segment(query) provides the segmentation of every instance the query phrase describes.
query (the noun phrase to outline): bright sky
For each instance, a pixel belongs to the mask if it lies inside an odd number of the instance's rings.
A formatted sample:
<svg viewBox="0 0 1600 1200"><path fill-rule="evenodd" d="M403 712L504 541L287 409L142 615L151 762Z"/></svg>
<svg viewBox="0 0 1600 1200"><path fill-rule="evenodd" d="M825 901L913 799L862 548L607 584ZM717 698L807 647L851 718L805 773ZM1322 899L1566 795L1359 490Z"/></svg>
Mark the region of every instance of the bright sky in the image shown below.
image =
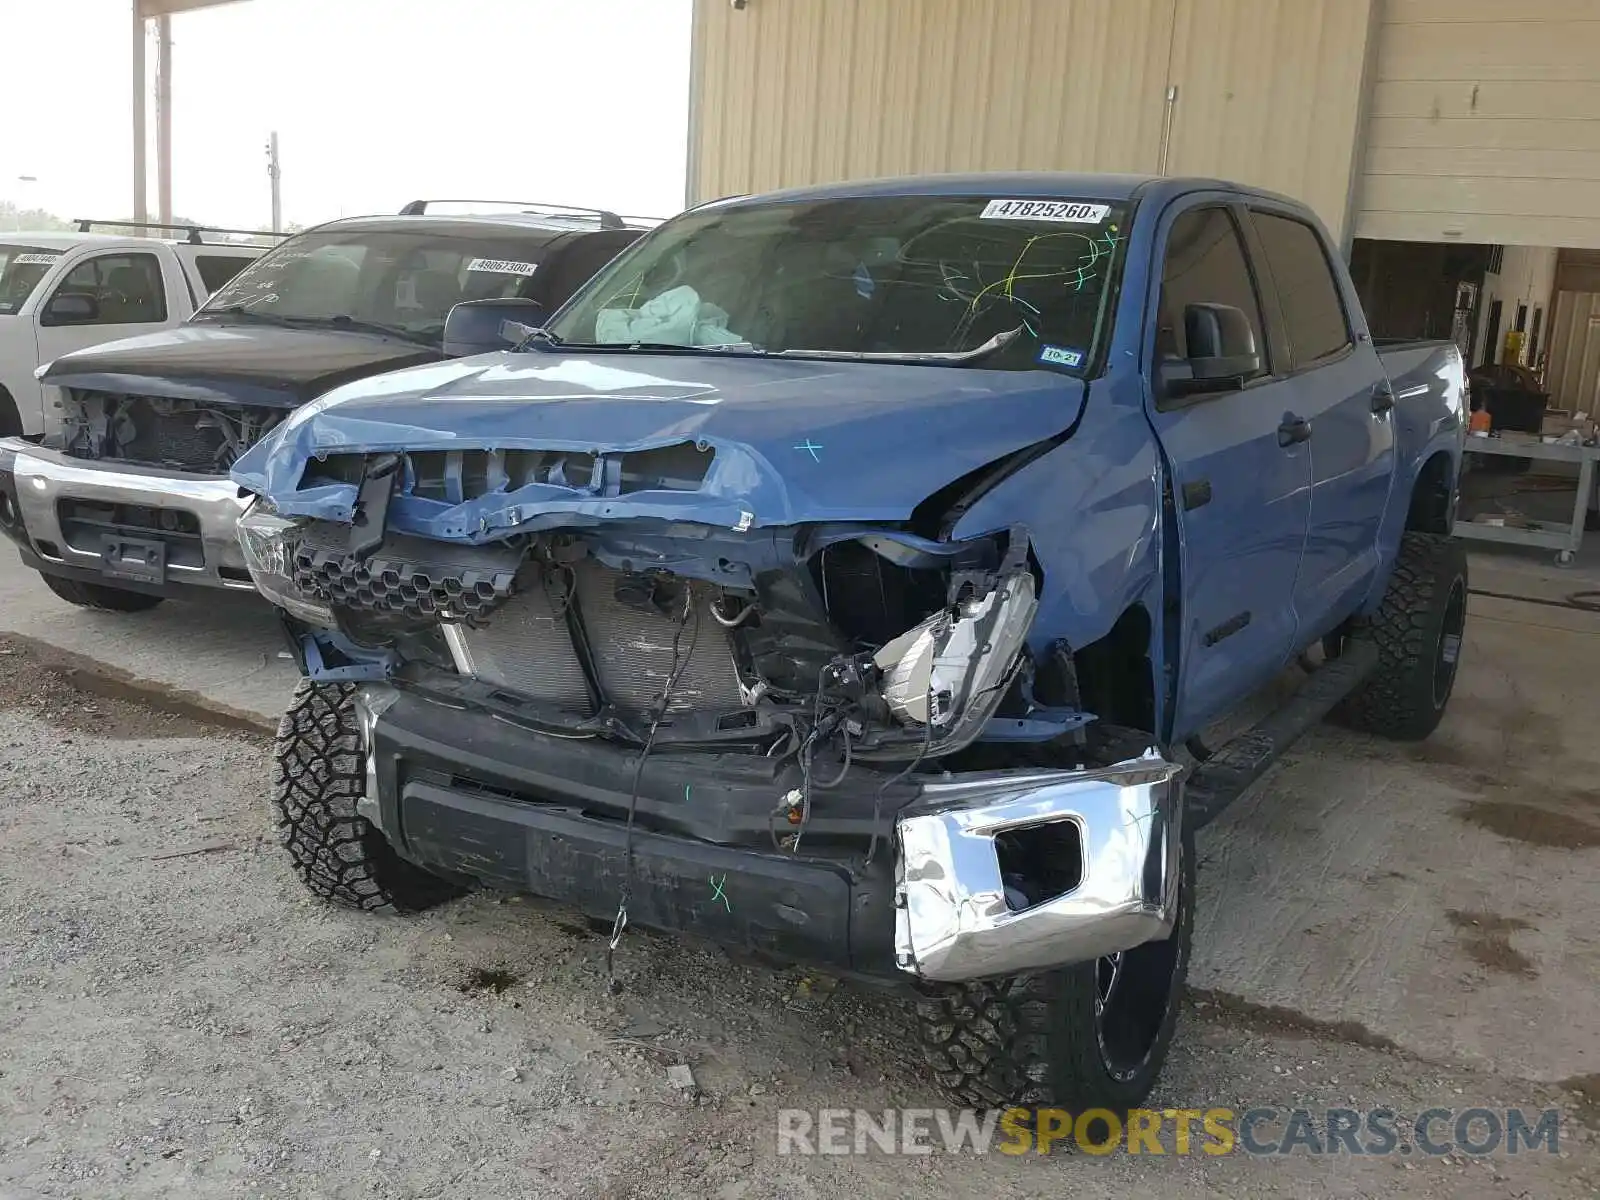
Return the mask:
<svg viewBox="0 0 1600 1200"><path fill-rule="evenodd" d="M280 136L284 221L310 224L342 215L393 211L415 197L508 198L604 207L640 215L671 215L684 206L691 0L246 0L174 17L173 205L178 215L264 229L271 218L265 144L273 128ZM70 217L131 214L131 0L0 0L0 46L4 46L7 112L0 120L0 198ZM154 98L149 104L149 208L156 213ZM155 52L152 32L146 60L153 95Z"/></svg>

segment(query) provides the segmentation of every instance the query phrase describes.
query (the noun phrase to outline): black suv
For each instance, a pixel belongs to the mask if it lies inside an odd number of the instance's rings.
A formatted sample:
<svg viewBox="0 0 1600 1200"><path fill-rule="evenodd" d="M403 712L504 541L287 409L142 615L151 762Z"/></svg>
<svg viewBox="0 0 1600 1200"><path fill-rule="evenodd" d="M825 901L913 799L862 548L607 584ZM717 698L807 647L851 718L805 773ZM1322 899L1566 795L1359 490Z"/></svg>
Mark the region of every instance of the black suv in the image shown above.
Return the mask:
<svg viewBox="0 0 1600 1200"><path fill-rule="evenodd" d="M42 368L41 379L55 390L54 419L42 445L0 440L0 524L55 594L74 604L125 611L148 609L186 584L254 590L236 541L235 525L245 503L227 474L235 459L298 407L351 380L515 343L650 224L599 210L518 204L502 214L441 215L438 205L478 205L473 201L414 201L397 215L341 219L298 233L234 277L182 326L69 354ZM445 344L445 321L456 305L474 300L484 319L466 323L478 336L461 344Z"/></svg>

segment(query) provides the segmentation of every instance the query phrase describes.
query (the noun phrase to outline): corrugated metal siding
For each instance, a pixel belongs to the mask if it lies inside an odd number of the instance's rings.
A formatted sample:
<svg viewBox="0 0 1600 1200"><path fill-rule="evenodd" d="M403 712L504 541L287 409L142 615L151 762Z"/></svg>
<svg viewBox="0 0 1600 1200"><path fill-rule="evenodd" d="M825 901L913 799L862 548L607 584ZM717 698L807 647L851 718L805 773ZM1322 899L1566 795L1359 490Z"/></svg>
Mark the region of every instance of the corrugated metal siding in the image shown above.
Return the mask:
<svg viewBox="0 0 1600 1200"><path fill-rule="evenodd" d="M1586 411L1593 417L1600 414L1600 293L1562 291L1557 294L1554 319L1551 324L1546 385L1556 406L1576 411Z"/></svg>
<svg viewBox="0 0 1600 1200"><path fill-rule="evenodd" d="M742 11L721 0L698 0L696 5L697 125L692 200L838 179L918 172L1017 169L1152 171L1156 164L1174 0L754 0Z"/></svg>
<svg viewBox="0 0 1600 1200"><path fill-rule="evenodd" d="M1364 237L1600 248L1600 0L1387 0L1384 9L1355 234Z"/></svg>
<svg viewBox="0 0 1600 1200"><path fill-rule="evenodd" d="M697 76L691 200L837 179L920 172L1021 169L1156 172L1169 82L1178 88L1168 172L1222 176L1273 188L1310 201L1336 233L1345 224L1372 0L753 0L737 11L724 0L696 0L695 24Z"/></svg>
<svg viewBox="0 0 1600 1200"><path fill-rule="evenodd" d="M1171 81L1179 87L1168 173L1211 175L1283 192L1311 204L1338 238L1347 217L1363 92L1363 76L1372 11L1372 0L1184 0L1179 4Z"/></svg>

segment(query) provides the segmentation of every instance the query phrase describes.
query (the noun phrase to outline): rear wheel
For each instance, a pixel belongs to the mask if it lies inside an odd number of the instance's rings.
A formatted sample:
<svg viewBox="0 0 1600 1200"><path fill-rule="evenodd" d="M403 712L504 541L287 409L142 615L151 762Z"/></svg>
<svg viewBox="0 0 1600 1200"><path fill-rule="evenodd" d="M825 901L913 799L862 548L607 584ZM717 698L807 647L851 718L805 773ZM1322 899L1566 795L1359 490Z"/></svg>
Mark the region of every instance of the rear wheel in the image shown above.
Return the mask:
<svg viewBox="0 0 1600 1200"><path fill-rule="evenodd" d="M356 805L365 788L365 756L354 705L355 688L350 684L321 685L302 680L279 726L275 750L273 796L281 838L305 887L322 899L365 911L414 912L429 908L460 893L461 889L400 858L375 826L357 812Z"/></svg>
<svg viewBox="0 0 1600 1200"><path fill-rule="evenodd" d="M1121 1116L1144 1101L1154 1086L1173 1037L1192 945L1195 862L1193 834L1186 832L1182 846L1177 919L1170 937L1091 962L1005 979L944 987L919 1002L918 1016L924 1055L942 1087L960 1106L987 1109L1011 1106L1052 1106L1077 1112L1101 1107Z"/></svg>
<svg viewBox="0 0 1600 1200"><path fill-rule="evenodd" d="M162 603L163 597L104 585L63 578L40 572L43 582L58 597L77 606L107 611L130 613L146 611Z"/></svg>
<svg viewBox="0 0 1600 1200"><path fill-rule="evenodd" d="M1380 662L1366 682L1334 711L1336 719L1349 726L1398 740L1420 740L1430 735L1441 721L1456 681L1466 619L1468 570L1464 545L1454 538L1418 532L1405 533L1381 608L1355 636L1368 637L1379 647Z"/></svg>

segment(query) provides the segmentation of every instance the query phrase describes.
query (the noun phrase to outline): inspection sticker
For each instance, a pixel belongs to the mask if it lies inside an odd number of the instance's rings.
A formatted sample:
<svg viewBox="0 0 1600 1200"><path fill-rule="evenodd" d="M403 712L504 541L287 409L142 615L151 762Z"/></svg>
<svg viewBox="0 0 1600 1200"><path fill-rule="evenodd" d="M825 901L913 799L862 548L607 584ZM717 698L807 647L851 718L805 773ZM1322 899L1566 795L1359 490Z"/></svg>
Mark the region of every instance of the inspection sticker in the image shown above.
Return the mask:
<svg viewBox="0 0 1600 1200"><path fill-rule="evenodd" d="M10 261L14 264L49 264L54 262L60 257L60 253L34 252L28 252L17 255Z"/></svg>
<svg viewBox="0 0 1600 1200"><path fill-rule="evenodd" d="M1110 205L1047 200L997 199L990 201L980 215L981 219L1030 220L1069 223L1100 224L1110 211Z"/></svg>
<svg viewBox="0 0 1600 1200"><path fill-rule="evenodd" d="M519 261L476 258L467 263L467 271L499 273L523 276L533 276L537 270L537 264Z"/></svg>
<svg viewBox="0 0 1600 1200"><path fill-rule="evenodd" d="M1042 363L1073 368L1079 367L1085 358L1082 351L1050 345L1046 345L1041 348L1038 360Z"/></svg>

